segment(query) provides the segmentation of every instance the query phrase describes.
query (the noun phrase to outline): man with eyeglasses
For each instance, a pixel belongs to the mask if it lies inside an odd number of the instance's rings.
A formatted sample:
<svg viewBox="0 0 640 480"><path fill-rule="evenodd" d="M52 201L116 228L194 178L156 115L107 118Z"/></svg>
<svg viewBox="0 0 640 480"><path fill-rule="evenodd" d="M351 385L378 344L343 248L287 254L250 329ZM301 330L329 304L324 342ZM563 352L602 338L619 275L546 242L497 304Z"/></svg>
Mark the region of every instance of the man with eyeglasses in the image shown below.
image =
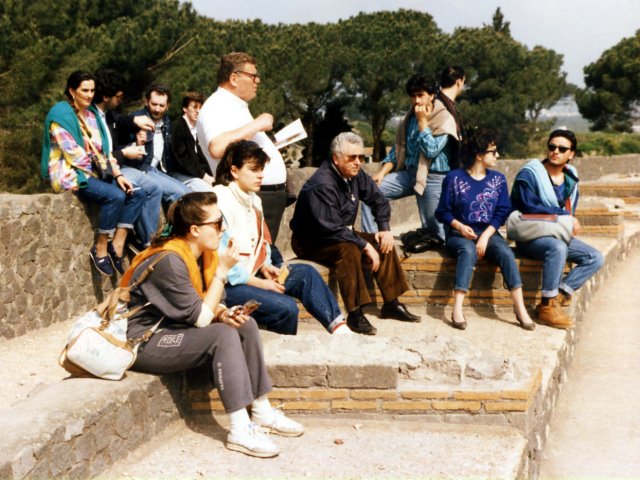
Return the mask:
<svg viewBox="0 0 640 480"><path fill-rule="evenodd" d="M579 199L577 170L568 163L574 158L577 147L577 138L571 130L558 129L550 134L547 144L547 157L544 161L534 160L527 163L516 176L512 190L511 199L513 208L527 214L573 215L573 237L568 245L562 240L552 237L541 237L528 242L517 242L518 251L529 257L543 261L541 302L536 308L539 322L555 328L567 329L573 327L573 321L561 308L570 304L572 294L600 269L603 263L603 257L600 252L575 237L580 231L580 224L574 215ZM567 275L562 275L566 261L572 262L573 267Z"/></svg>
<svg viewBox="0 0 640 480"><path fill-rule="evenodd" d="M287 204L287 193L286 188L287 170L282 156L265 132L271 131L273 127L273 115L264 112L254 119L248 107L249 103L256 97L260 79L255 59L244 52L233 52L222 56L217 74L218 88L205 102L200 111L197 123L197 135L198 141L214 172L228 145L239 140L251 140L257 143L267 154L270 160L265 167L263 183L259 195L263 203L265 219L274 244L276 240L282 215Z"/></svg>
<svg viewBox="0 0 640 480"><path fill-rule="evenodd" d="M348 312L347 324L351 330L363 334L374 335L377 331L363 314L361 307L372 302L363 271L363 261L369 264L384 301L380 317L412 322L420 321L420 317L411 313L397 298L409 289L394 246L394 240L389 228L390 212L389 202L380 191L371 177L360 168L364 160L364 149L362 139L354 133L345 132L340 134L331 143L332 159L325 161L307 181L300 192L290 227L292 231L292 248L298 257L320 263L332 269L338 282L345 308ZM354 231L354 225L360 200L370 207L379 231L374 234Z"/></svg>

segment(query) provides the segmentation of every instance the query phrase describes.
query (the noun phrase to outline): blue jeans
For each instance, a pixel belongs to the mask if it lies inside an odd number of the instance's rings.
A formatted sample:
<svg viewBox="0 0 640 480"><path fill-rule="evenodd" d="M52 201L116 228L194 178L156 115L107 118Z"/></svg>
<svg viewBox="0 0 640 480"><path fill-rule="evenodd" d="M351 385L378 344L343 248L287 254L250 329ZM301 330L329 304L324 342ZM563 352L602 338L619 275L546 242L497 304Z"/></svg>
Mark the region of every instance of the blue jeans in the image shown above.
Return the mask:
<svg viewBox="0 0 640 480"><path fill-rule="evenodd" d="M228 306L241 305L252 299L261 303L260 307L251 315L262 328L278 333L296 335L299 311L295 299L299 299L306 309L312 315L330 332L344 319L336 300L329 288L315 268L305 264L293 264L288 266L290 271L285 283L285 290L283 294L247 285L225 286L226 298L225 302Z"/></svg>
<svg viewBox="0 0 640 480"><path fill-rule="evenodd" d="M541 292L542 297L549 298L557 297L560 289L571 296L579 288L603 266L604 258L599 251L578 239L573 238L568 245L561 240L551 237L542 237L529 242L517 242L517 248L521 253L531 258L543 261L542 288ZM566 276L562 278L564 266L567 260L575 265Z"/></svg>
<svg viewBox="0 0 640 480"><path fill-rule="evenodd" d="M124 175L136 185L142 187L147 193L147 199L142 213L136 227L142 244L145 245L149 243L157 232L162 199L168 203L172 203L190 190L180 182L152 167L147 173L132 167L123 166L121 170Z"/></svg>
<svg viewBox="0 0 640 480"><path fill-rule="evenodd" d="M79 189L76 193L79 198L85 201L101 205L98 223L98 233L111 235L118 228L133 229L133 226L140 216L146 196L146 192L143 189L135 190L130 194L126 194L117 184L115 180L108 182L103 181L89 175L87 178L88 183L86 188Z"/></svg>
<svg viewBox="0 0 640 480"><path fill-rule="evenodd" d="M194 177L182 174L177 172L172 172L171 176L182 183L186 186L192 191L197 192L213 192L213 187L207 182L201 178Z"/></svg>
<svg viewBox="0 0 640 480"><path fill-rule="evenodd" d="M476 242L465 238L457 234L451 233L446 240L446 248L457 258L456 271L455 290L468 292L472 273L477 261ZM511 291L522 286L522 282L518 268L515 259L514 253L500 234L497 232L489 239L484 257L489 261L499 266L508 289Z"/></svg>
<svg viewBox="0 0 640 480"><path fill-rule="evenodd" d="M437 174L429 174L427 178L427 187L421 196L417 194L414 188L416 181L416 168L411 168L391 173L385 176L380 185L379 189L388 200L403 198L411 195L415 195L422 227L428 229L437 234L444 240L445 236L442 224L439 223L435 217L435 211L437 207L441 193L443 180L445 175ZM364 232L373 233L378 231L377 226L375 222L370 208L362 202L362 228Z"/></svg>

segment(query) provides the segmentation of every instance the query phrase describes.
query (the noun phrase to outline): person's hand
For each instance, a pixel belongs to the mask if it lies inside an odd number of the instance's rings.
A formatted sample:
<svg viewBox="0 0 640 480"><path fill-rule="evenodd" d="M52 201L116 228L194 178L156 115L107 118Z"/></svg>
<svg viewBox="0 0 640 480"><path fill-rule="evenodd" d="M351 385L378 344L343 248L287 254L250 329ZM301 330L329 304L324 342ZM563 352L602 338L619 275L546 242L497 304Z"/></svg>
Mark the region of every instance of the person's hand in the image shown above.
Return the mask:
<svg viewBox="0 0 640 480"><path fill-rule="evenodd" d="M378 270L380 262L380 258L378 253L374 247L368 242L363 251L367 256L371 264L371 268L374 273Z"/></svg>
<svg viewBox="0 0 640 480"><path fill-rule="evenodd" d="M125 193L130 194L133 192L134 184L133 186L132 182L121 174L120 175L116 180L116 181L118 185Z"/></svg>
<svg viewBox="0 0 640 480"><path fill-rule="evenodd" d="M581 231L582 229L582 227L579 221L576 217L573 217L573 232L572 230L573 236L577 236Z"/></svg>
<svg viewBox="0 0 640 480"><path fill-rule="evenodd" d="M239 261L239 248L234 242L233 238L230 238L226 251L219 253L218 260L218 264L217 271L221 276L226 277L226 273Z"/></svg>
<svg viewBox="0 0 640 480"><path fill-rule="evenodd" d="M261 131L271 131L273 128L273 116L268 113L261 113L254 121L260 132Z"/></svg>
<svg viewBox="0 0 640 480"><path fill-rule="evenodd" d="M277 282L277 279L280 273L280 269L272 265L269 265L265 264L261 267L260 271L265 278L271 280L276 280Z"/></svg>
<svg viewBox="0 0 640 480"><path fill-rule="evenodd" d="M257 286L262 289L279 293L283 294L285 291L285 286L280 284L275 280L271 279L256 279Z"/></svg>
<svg viewBox="0 0 640 480"><path fill-rule="evenodd" d="M127 146L129 147L126 147L121 150L125 158L132 160L139 160L143 158L144 154L144 153L138 151L136 147L132 146Z"/></svg>
<svg viewBox="0 0 640 480"><path fill-rule="evenodd" d="M490 236L488 235L482 234L478 239L477 243L476 244L476 250L478 259L482 259L484 257Z"/></svg>
<svg viewBox="0 0 640 480"><path fill-rule="evenodd" d="M384 254L389 253L393 249L394 245L394 239L392 234L389 230L375 233L375 237L379 247L380 251Z"/></svg>
<svg viewBox="0 0 640 480"><path fill-rule="evenodd" d="M464 238L471 240L475 240L478 238L476 234L473 229L469 226L461 223L460 222L456 229Z"/></svg>
<svg viewBox="0 0 640 480"><path fill-rule="evenodd" d="M428 119L433 109L433 104L430 102L425 105L415 105L414 111L419 127L421 131L428 127Z"/></svg>
<svg viewBox="0 0 640 480"><path fill-rule="evenodd" d="M135 116L133 119L134 124L140 129L146 131L155 131L155 124L151 118L145 115L141 115L139 116Z"/></svg>
<svg viewBox="0 0 640 480"><path fill-rule="evenodd" d="M219 317L219 321L228 325L235 328L238 328L248 321L250 317L244 314L242 306L237 306L225 310L221 313Z"/></svg>
<svg viewBox="0 0 640 480"><path fill-rule="evenodd" d="M385 172L383 171L379 171L379 172L372 176L372 178L377 185L380 186L380 185L383 180L385 176Z"/></svg>

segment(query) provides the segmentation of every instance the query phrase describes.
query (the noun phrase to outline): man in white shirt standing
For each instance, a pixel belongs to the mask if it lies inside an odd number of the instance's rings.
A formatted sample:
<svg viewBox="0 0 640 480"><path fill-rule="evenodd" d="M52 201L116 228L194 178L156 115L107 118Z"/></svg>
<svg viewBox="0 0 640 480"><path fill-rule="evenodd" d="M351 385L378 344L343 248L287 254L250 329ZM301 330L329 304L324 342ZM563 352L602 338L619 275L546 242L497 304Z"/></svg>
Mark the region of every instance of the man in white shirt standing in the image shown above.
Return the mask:
<svg viewBox="0 0 640 480"><path fill-rule="evenodd" d="M239 140L253 140L268 154L270 160L265 167L263 183L259 195L262 201L266 221L272 237L272 244L276 240L281 219L287 202L286 181L287 173L284 161L280 153L266 133L273 129L273 115L264 112L254 119L248 107L249 102L255 98L260 80L255 59L246 53L234 52L222 56L217 74L218 88L205 102L200 111L197 123L197 135L198 141L209 162L214 173L220 160L229 144Z"/></svg>

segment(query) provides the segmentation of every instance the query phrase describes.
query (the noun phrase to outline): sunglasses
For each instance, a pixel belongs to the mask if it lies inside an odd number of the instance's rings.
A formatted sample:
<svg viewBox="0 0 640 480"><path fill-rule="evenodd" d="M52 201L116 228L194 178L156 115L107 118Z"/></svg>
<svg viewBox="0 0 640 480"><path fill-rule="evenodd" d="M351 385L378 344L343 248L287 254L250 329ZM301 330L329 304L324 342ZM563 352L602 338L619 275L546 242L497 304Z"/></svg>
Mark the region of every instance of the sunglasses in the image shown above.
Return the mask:
<svg viewBox="0 0 640 480"><path fill-rule="evenodd" d="M497 150L498 149L496 149L485 150L484 154L490 154L497 157L499 154Z"/></svg>
<svg viewBox="0 0 640 480"><path fill-rule="evenodd" d="M566 153L569 149L570 151L570 147L556 145L554 144L548 144L548 151L550 152L554 152L557 150L556 149L562 154Z"/></svg>
<svg viewBox="0 0 640 480"><path fill-rule="evenodd" d="M356 160L358 160L362 163L364 163L366 159L366 157L364 154L361 154L357 155L344 155L344 156L348 161L353 162Z"/></svg>
<svg viewBox="0 0 640 480"><path fill-rule="evenodd" d="M199 226L213 226L216 230L221 231L224 219L224 218L225 217L221 216L220 217L216 219L209 222L205 222L200 224L197 225Z"/></svg>

